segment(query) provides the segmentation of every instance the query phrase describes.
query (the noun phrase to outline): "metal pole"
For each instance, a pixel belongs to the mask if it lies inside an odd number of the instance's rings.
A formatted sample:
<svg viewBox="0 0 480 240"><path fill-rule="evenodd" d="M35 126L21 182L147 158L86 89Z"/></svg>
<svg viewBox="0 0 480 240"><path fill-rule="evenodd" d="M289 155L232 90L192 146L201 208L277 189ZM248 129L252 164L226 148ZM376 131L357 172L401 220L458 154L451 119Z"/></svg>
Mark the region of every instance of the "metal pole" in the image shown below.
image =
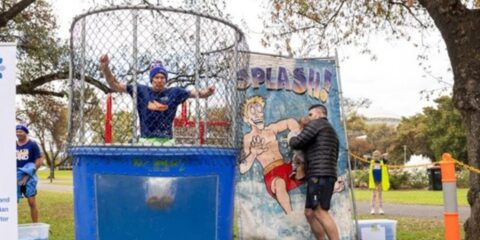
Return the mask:
<svg viewBox="0 0 480 240"><path fill-rule="evenodd" d="M79 116L80 126L80 130L79 143L81 144L85 144L84 140L85 128L84 130L85 125L84 116L84 106L85 98L84 100L85 84L85 65L86 59L85 61L86 43L86 22L85 17L83 20L82 18L82 22L81 49L81 56L80 67L81 71L80 82L81 86L80 95L80 111Z"/></svg>
<svg viewBox="0 0 480 240"><path fill-rule="evenodd" d="M355 200L354 187L353 180L351 174L352 169L351 168L350 158L348 150L349 148L348 144L347 131L346 118L343 105L343 95L341 83L340 74L339 59L337 50L335 48L335 56L337 76L337 83L339 92L340 102L341 113L343 125L345 133L345 142L346 148L345 153L347 156L348 171L348 175L350 186L350 190L352 198L352 204L355 221L355 239L360 240L360 234L358 222L357 209Z"/></svg>
<svg viewBox="0 0 480 240"><path fill-rule="evenodd" d="M203 125L203 138L202 138L204 142L201 144L207 144L208 126L208 102L207 98L204 102L204 109L203 107L204 112L202 115L204 127ZM210 85L209 86L210 81L209 80L210 66L206 59L205 58L205 63L206 69L205 73L206 81L206 86L209 87Z"/></svg>
<svg viewBox="0 0 480 240"><path fill-rule="evenodd" d="M132 143L136 143L138 142L138 138L137 115L137 86L138 52L138 28L137 30L138 22L138 12L137 10L133 10L132 15L133 13L133 46L132 57L133 61L132 68L133 79L132 98L133 103L132 106Z"/></svg>
<svg viewBox="0 0 480 240"><path fill-rule="evenodd" d="M403 145L404 153L404 164L405 166L407 161L406 158L406 152L407 146L405 145Z"/></svg>
<svg viewBox="0 0 480 240"><path fill-rule="evenodd" d="M73 25L70 29L70 50L69 71L69 90L68 117L67 138L67 143L68 145L72 145L73 141L73 137L74 135L72 131L73 127L72 125L74 120L73 119L72 111L73 107L74 96L72 95L74 94L73 87L73 70L74 72L73 64L74 58L73 43Z"/></svg>
<svg viewBox="0 0 480 240"><path fill-rule="evenodd" d="M195 48L195 91L197 95L195 99L196 117L195 116L196 125L195 123L196 129L196 145L200 144L200 113L201 115L200 108L200 103L199 99L200 89L200 82L199 84L200 78L199 73L201 65L200 62L201 57L200 54L200 28L201 20L199 16L197 16L196 19L196 27Z"/></svg>
<svg viewBox="0 0 480 240"><path fill-rule="evenodd" d="M239 97L239 93L237 89L236 90L237 78L237 73L239 70L239 63L238 48L240 37L238 32L235 32L235 44L233 56L234 58L234 71L232 71L232 76L228 80L232 81L233 80L232 84L228 84L227 88L231 90L232 91L233 99L231 105L233 112L233 116L231 120L232 135L233 141L231 142L232 146L232 147L237 148L239 147L239 140L237 135L237 131L239 131L239 129L237 129L238 114L239 114L237 105L238 106L240 106Z"/></svg>

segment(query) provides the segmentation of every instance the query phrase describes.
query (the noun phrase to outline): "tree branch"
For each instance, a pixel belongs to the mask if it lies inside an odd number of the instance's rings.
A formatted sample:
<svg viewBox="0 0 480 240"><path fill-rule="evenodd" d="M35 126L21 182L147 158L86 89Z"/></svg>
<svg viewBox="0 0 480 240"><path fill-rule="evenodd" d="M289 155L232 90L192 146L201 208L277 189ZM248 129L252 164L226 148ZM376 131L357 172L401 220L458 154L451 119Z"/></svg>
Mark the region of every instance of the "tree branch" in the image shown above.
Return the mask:
<svg viewBox="0 0 480 240"><path fill-rule="evenodd" d="M406 9L413 18L419 23L422 28L427 28L427 26L419 19L417 17L413 12L410 7L405 4L405 2L401 1L402 2L393 1L389 1L389 4L394 5L398 5Z"/></svg>
<svg viewBox="0 0 480 240"><path fill-rule="evenodd" d="M320 22L317 18L311 16L305 13L299 12L301 11L296 11L295 13L312 21L315 23L320 24L324 29L327 28L330 23L335 20L343 6L346 1L347 0L343 0L336 10L335 11L329 18L325 23ZM315 28L315 25L310 25L312 26L308 26L280 33L275 35L278 37L280 37L298 32L302 32L310 29Z"/></svg>
<svg viewBox="0 0 480 240"><path fill-rule="evenodd" d="M64 92L59 92L44 90L38 89L40 90L30 90L26 91L20 90L22 91L17 91L17 94L21 94L38 95L53 96L63 98L61 97L65 97L67 94Z"/></svg>
<svg viewBox="0 0 480 240"><path fill-rule="evenodd" d="M346 1L347 0L343 0L340 5L336 10L335 12L328 20L325 24L325 26L326 26L332 22L338 15L343 6Z"/></svg>
<svg viewBox="0 0 480 240"><path fill-rule="evenodd" d="M35 79L31 81L26 81L16 86L16 90L17 94L45 95L49 95L59 97L65 97L67 94L64 92L57 92L39 89L36 89L46 84L55 81L63 80L68 79L68 72L55 72L57 73L48 74ZM85 82L89 83L100 90L105 93L109 93L114 92L110 88L98 80L89 76L85 76ZM79 74L76 78L80 78Z"/></svg>
<svg viewBox="0 0 480 240"><path fill-rule="evenodd" d="M7 23L15 17L26 8L34 2L36 1L34 0L21 0L21 1L12 6L10 9L5 12L2 12L0 15L0 29L4 27L6 27Z"/></svg>
<svg viewBox="0 0 480 240"><path fill-rule="evenodd" d="M304 27L295 29L290 31L284 32L279 33L278 36L282 36L289 35L294 33L301 32L314 28L315 28L315 25L311 25L311 26Z"/></svg>

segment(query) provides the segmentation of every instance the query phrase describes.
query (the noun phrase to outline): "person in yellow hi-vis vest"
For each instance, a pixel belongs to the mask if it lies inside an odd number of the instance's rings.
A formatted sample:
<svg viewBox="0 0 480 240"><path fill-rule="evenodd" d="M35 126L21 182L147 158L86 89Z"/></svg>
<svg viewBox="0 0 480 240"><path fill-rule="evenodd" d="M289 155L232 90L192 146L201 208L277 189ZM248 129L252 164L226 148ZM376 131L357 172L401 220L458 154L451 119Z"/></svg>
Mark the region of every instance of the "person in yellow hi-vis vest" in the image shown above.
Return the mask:
<svg viewBox="0 0 480 240"><path fill-rule="evenodd" d="M369 177L369 189L372 189L371 211L370 214L378 213L384 215L383 206L383 202L382 191L387 191L390 187L389 176L387 166L386 153L382 156L380 151L375 150L372 155L372 159L370 160ZM378 199L378 210L377 212L375 207L377 197Z"/></svg>

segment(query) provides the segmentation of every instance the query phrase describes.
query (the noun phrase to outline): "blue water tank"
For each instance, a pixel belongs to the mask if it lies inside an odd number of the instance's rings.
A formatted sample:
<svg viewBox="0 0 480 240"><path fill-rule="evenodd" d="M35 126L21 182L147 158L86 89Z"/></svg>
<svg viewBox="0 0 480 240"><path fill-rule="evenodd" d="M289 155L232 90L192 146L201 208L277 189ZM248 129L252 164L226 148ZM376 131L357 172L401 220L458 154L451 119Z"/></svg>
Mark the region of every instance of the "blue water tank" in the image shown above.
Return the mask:
<svg viewBox="0 0 480 240"><path fill-rule="evenodd" d="M120 147L106 146L104 147L71 147L69 151L74 160L74 193L75 235L77 240L110 239L120 240L197 239L233 239L234 175L237 150L228 148L192 147Z"/></svg>

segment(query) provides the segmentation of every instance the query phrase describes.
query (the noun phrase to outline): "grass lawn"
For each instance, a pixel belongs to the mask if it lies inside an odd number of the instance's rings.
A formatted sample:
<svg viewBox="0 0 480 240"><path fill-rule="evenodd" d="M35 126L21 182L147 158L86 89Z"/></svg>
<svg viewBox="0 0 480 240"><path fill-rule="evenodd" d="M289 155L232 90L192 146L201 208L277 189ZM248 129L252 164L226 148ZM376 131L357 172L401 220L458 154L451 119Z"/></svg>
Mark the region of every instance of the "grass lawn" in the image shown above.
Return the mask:
<svg viewBox="0 0 480 240"><path fill-rule="evenodd" d="M73 194L71 193L54 192L46 191L39 191L37 197L37 203L39 206L39 222L50 224L50 231L49 240L74 240L73 207ZM20 224L25 223L30 223L31 221L29 208L26 199L22 199L18 207L19 221Z"/></svg>
<svg viewBox="0 0 480 240"><path fill-rule="evenodd" d="M389 191L383 192L383 198L385 202L408 204L433 205L443 205L443 191L413 190L393 190ZM355 201L371 201L371 190L357 189L355 191ZM466 199L468 189L457 189L457 201L459 206L468 207L467 197Z"/></svg>
<svg viewBox="0 0 480 240"><path fill-rule="evenodd" d="M50 240L74 240L73 209L73 194L67 193L44 191L40 191L37 197L40 210L40 221L46 223L50 224ZM397 239L406 240L439 240L444 239L444 235L443 222L439 220L434 220L400 217L393 218L398 221L397 226ZM22 200L19 205L19 223L28 223L30 220L28 205L26 201ZM373 218L376 216L366 215L361 215L358 219L368 219ZM463 227L461 227L462 237L464 236Z"/></svg>
<svg viewBox="0 0 480 240"><path fill-rule="evenodd" d="M72 171L62 171L56 170L55 173L55 177L52 182L52 184L59 185L73 186L73 182ZM38 171L37 173L40 180L45 180L49 181L48 177L50 172L49 169L45 169L45 170Z"/></svg>
<svg viewBox="0 0 480 240"><path fill-rule="evenodd" d="M393 219L397 220L397 224L396 228L397 232L397 239L404 240L444 240L444 228L443 221L439 220L433 220L413 218L401 217L396 217ZM367 215L360 215L358 219L367 219L376 218L375 216ZM464 239L464 233L463 226L460 226L461 234L461 239Z"/></svg>

